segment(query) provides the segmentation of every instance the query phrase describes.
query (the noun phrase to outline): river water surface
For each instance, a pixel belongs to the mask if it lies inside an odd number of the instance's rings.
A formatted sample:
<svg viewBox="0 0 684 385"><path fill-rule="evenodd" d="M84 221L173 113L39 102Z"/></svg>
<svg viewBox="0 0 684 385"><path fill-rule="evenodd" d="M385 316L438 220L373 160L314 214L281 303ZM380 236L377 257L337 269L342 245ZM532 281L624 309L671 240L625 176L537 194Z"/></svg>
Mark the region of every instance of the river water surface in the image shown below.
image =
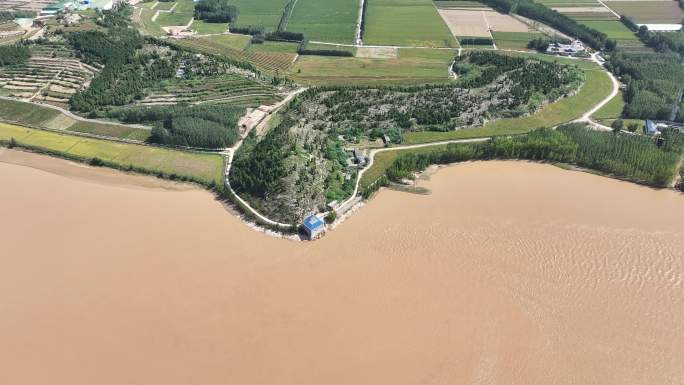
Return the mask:
<svg viewBox="0 0 684 385"><path fill-rule="evenodd" d="M668 191L659 191L593 175L524 162L486 162L463 164L442 169L421 185L431 189L431 196L384 191L320 242L305 243L276 239L250 229L229 213L207 192L195 188L8 150L0 152L0 384L71 385L284 385L601 384L684 384L684 196Z"/></svg>

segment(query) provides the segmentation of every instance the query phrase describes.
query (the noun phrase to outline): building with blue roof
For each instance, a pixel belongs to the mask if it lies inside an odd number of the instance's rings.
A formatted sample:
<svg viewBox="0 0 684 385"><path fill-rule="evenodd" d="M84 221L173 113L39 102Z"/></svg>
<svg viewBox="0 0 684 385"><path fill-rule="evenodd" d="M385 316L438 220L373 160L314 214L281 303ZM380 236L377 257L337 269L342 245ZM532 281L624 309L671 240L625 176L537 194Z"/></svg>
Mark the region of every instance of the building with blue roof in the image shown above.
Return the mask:
<svg viewBox="0 0 684 385"><path fill-rule="evenodd" d="M660 134L660 132L655 122L651 120L646 120L645 123L645 134L650 135L656 135Z"/></svg>
<svg viewBox="0 0 684 385"><path fill-rule="evenodd" d="M311 215L306 217L303 223L303 227L308 236L310 240L316 239L325 233L326 229L325 222L315 215Z"/></svg>

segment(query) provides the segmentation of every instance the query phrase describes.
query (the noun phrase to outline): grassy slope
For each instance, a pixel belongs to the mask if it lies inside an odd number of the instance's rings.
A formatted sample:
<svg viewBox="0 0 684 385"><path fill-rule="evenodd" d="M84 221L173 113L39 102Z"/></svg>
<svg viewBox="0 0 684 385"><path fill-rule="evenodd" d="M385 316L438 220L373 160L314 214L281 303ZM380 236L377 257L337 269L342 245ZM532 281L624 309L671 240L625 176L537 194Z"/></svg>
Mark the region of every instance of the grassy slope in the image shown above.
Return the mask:
<svg viewBox="0 0 684 385"><path fill-rule="evenodd" d="M586 111L610 94L612 88L609 76L605 72L595 69L585 70L586 82L577 94L545 106L535 114L528 117L503 119L493 121L480 128L476 128L445 132L412 132L404 135L405 144L412 144L432 142L456 139L515 134L525 133L538 128L554 126L571 121L579 117Z"/></svg>
<svg viewBox="0 0 684 385"><path fill-rule="evenodd" d="M458 47L458 43L452 35L430 0L368 0L366 27L364 35L364 42L369 45L395 45L445 47Z"/></svg>
<svg viewBox="0 0 684 385"><path fill-rule="evenodd" d="M360 2L357 0L328 0L324 1L316 0L298 0L294 9L291 17L287 26L288 31L304 33L309 40L339 43L353 43L354 41Z"/></svg>
<svg viewBox="0 0 684 385"><path fill-rule="evenodd" d="M92 139L56 133L12 125L0 123L0 141L7 142L12 138L20 145L77 160L88 161L96 157L116 167L128 168L151 173L163 173L167 175L173 174L199 182L206 185L213 182L219 184L223 182L223 158L216 154L205 154L180 151L162 148L112 142L104 140Z"/></svg>

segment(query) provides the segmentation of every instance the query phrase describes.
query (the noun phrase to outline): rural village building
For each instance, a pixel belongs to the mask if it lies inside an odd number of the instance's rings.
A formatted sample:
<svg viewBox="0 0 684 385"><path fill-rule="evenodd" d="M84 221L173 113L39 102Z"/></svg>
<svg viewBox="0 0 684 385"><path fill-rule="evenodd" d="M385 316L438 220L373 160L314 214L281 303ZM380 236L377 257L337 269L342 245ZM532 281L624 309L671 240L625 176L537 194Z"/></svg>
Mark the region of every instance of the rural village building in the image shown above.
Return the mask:
<svg viewBox="0 0 684 385"><path fill-rule="evenodd" d="M585 48L582 42L578 40L575 40L569 44L553 43L549 44L546 53L549 54L565 56L573 56L577 54L585 52Z"/></svg>
<svg viewBox="0 0 684 385"><path fill-rule="evenodd" d="M311 215L306 217L303 223L303 227L309 239L313 240L325 234L326 228L324 221L319 218L319 217L315 215Z"/></svg>

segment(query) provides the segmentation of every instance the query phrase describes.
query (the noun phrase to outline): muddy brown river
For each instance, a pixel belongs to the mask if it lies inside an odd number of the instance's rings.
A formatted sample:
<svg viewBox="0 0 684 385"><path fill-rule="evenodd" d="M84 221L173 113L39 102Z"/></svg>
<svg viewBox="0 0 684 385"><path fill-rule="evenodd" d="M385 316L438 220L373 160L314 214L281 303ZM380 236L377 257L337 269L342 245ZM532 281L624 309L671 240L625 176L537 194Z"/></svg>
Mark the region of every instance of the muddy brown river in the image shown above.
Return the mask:
<svg viewBox="0 0 684 385"><path fill-rule="evenodd" d="M577 384L581 385L684 384L684 196L552 166L520 162L486 162L463 164L442 169L421 185L433 191L429 196L385 190L321 241L306 243L277 239L253 230L228 213L209 193L192 187L80 165L0 148L0 384L17 385L316 385Z"/></svg>

